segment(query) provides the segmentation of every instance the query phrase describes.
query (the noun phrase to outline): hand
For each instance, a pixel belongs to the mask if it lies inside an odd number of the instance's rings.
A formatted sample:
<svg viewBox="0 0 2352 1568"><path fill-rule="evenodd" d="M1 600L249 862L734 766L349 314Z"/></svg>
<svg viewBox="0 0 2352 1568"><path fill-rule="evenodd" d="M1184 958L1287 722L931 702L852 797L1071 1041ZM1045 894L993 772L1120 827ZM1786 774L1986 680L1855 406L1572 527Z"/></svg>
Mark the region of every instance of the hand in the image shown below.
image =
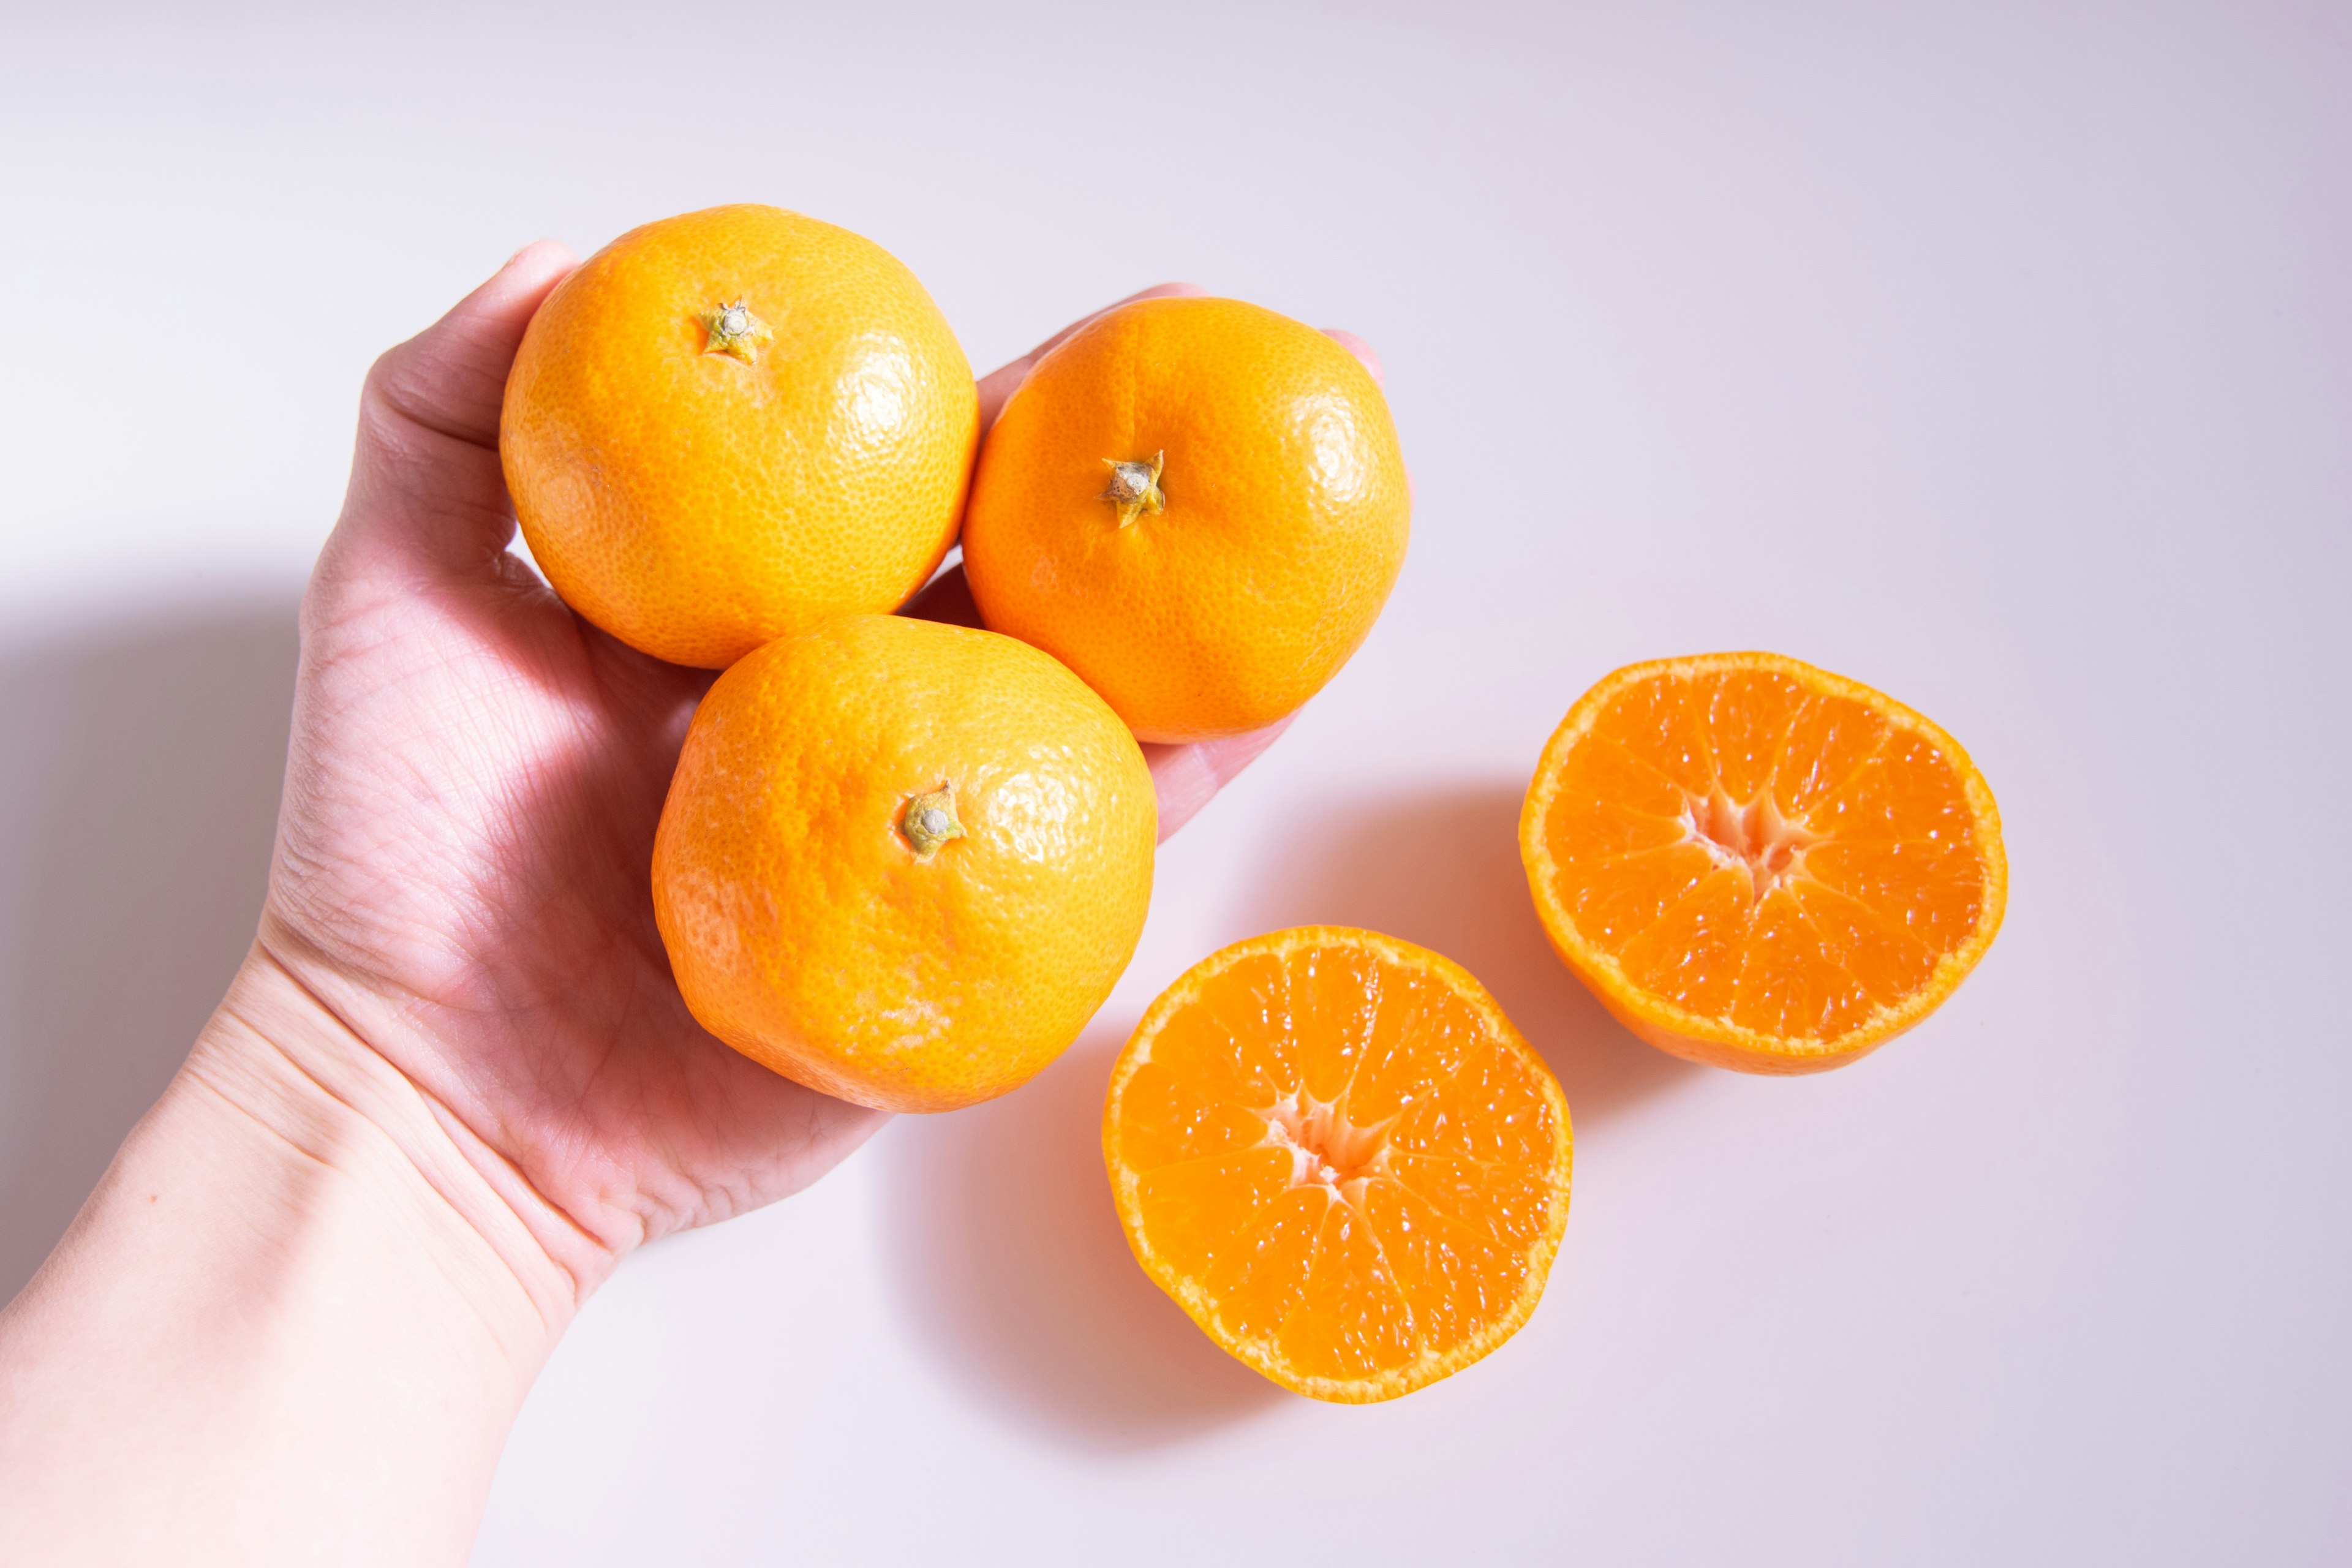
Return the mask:
<svg viewBox="0 0 2352 1568"><path fill-rule="evenodd" d="M711 677L640 656L577 619L507 547L514 531L495 445L504 379L530 313L572 265L559 246L530 247L425 333L384 355L367 382L349 498L302 604L302 661L278 845L257 943L178 1077L129 1137L59 1247L0 1317L0 1534L23 1562L462 1563L508 1430L536 1373L583 1297L640 1241L772 1201L817 1177L872 1131L881 1118L776 1077L702 1032L682 1005L653 921L648 884L653 833L690 712ZM1272 739L1273 730L1206 745L1150 749L1165 836ZM952 573L922 595L915 613L970 620L970 596ZM989 420L1028 368L1024 359L980 384Z"/></svg>
<svg viewBox="0 0 2352 1568"><path fill-rule="evenodd" d="M507 548L515 529L495 448L504 378L530 314L572 264L560 246L531 246L427 331L385 354L367 381L350 494L301 608L303 652L279 838L257 957L291 979L407 1079L581 1294L643 1239L726 1217L790 1194L832 1166L879 1125L879 1114L820 1095L751 1062L699 1028L677 994L653 918L647 879L656 825L688 721L711 676L645 657L579 619ZM1149 749L1166 837L1273 739L1280 726L1228 742ZM977 624L959 570L938 582L912 612ZM992 421L1035 353L981 382L982 422Z"/></svg>

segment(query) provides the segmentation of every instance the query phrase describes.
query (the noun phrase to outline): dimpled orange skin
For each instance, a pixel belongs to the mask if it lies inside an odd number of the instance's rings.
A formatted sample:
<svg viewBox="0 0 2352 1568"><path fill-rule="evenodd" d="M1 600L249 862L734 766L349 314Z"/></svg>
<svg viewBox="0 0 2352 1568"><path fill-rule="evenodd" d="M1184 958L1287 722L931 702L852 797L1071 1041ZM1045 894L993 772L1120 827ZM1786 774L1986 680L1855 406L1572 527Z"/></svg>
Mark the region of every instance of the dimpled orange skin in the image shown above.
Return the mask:
<svg viewBox="0 0 2352 1568"><path fill-rule="evenodd" d="M1014 1089L1059 1055L1099 1006L1130 958L1149 906L1157 820L1153 784L1137 743L1101 700L1048 656L993 633L896 616L848 616L763 647L735 664L709 690L694 718L656 833L653 878L656 918L683 996L706 1029L773 1070L842 1099L896 1110L937 1111L971 1104ZM902 826L909 803L946 787L963 831L922 858Z"/></svg>
<svg viewBox="0 0 2352 1568"><path fill-rule="evenodd" d="M1409 530L1409 487L1393 426L1381 388L1355 358L1326 335L1257 306L1225 299L1166 298L1131 302L1096 320L1042 358L1007 405L982 447L963 530L965 570L985 624L1050 651L1087 679L1146 742L1191 742L1253 731L1291 712L1324 686L1368 635L1402 567ZM1120 524L1117 503L1104 498L1113 462L1149 462L1162 453L1164 509Z"/></svg>
<svg viewBox="0 0 2352 1568"><path fill-rule="evenodd" d="M1784 656L1746 651L1659 660L1619 668L1579 700L1548 743L1523 805L1520 847L1539 919L1562 958L1631 1032L1661 1049L1701 1063L1762 1074L1805 1074L1847 1065L1924 1020L1956 990L1990 947L2002 921L2009 877L1998 809L1990 788L1959 742L1920 713L1867 686Z"/></svg>
<svg viewBox="0 0 2352 1568"><path fill-rule="evenodd" d="M969 364L948 323L911 272L877 245L839 227L768 205L739 205L696 212L638 227L594 255L553 291L530 321L506 387L500 441L505 474L525 539L547 579L579 614L634 647L672 662L721 668L761 644L838 614L892 610L928 579L953 540L977 439L977 400ZM709 315L738 302L764 334L742 344L748 359L715 347Z"/></svg>

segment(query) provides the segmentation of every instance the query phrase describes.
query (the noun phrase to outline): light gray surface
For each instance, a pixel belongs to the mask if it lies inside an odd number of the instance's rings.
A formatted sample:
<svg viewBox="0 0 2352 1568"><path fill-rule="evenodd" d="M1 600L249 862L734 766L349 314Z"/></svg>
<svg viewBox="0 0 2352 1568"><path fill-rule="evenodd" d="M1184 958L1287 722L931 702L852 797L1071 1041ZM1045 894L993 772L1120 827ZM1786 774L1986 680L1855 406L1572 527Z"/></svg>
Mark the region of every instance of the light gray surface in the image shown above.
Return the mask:
<svg viewBox="0 0 2352 1568"><path fill-rule="evenodd" d="M1078 1049L1030 1090L956 1118L906 1122L803 1198L636 1258L587 1310L524 1413L481 1535L482 1564L821 1562L2338 1563L2352 1557L2352 1152L2343 858L2352 395L2352 14L2335 3L2213 5L1431 6L1443 21L1332 5L1092 15L1079 8L549 6L485 23L467 6L348 16L10 6L0 42L0 1290L25 1279L206 1011L249 931L268 840L299 576L334 510L363 365L535 235L592 247L634 222L724 199L772 199L866 231L916 268L985 367L1093 304L1172 275L1364 333L1381 349L1419 492L1412 559L1366 650L1279 747L1163 855L1153 921L1128 980ZM1575 1216L1534 1323L1487 1363L1391 1406L1329 1409L1276 1394L1205 1345L1124 1257L1092 1135L1107 1056L1158 986L1222 941L1307 918L1374 924L1440 947L1484 976L1560 1072L1580 1131ZM1884 687L1959 735L2000 794L2015 879L2007 928L1978 976L1913 1037L1827 1079L1761 1082L1680 1066L1629 1040L1551 961L1528 911L1509 830L1540 741L1587 683L1631 658L1746 645L1786 650Z"/></svg>

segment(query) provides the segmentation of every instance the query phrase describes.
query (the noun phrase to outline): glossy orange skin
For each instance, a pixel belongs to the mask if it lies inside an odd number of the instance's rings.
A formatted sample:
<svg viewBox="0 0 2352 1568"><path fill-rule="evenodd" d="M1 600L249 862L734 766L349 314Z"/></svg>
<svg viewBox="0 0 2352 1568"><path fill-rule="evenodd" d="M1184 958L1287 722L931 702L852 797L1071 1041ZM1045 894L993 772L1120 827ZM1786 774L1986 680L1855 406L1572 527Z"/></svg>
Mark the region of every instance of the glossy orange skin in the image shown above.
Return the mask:
<svg viewBox="0 0 2352 1568"><path fill-rule="evenodd" d="M729 668L695 714L657 830L652 872L656 918L682 994L698 1020L726 1043L783 1075L844 1099L895 1110L936 1111L974 1103L1019 1086L1062 1052L1101 1004L1130 958L1149 906L1157 823L1153 784L1138 745L1102 700L1045 654L992 633L898 616L847 616L765 647ZM900 827L909 801L949 785L965 832L922 859Z"/></svg>
<svg viewBox="0 0 2352 1568"><path fill-rule="evenodd" d="M1652 661L1615 670L1577 701L1546 746L1523 805L1520 847L1538 917L1562 958L1630 1031L1661 1049L1702 1063L1764 1074L1807 1074L1849 1064L1922 1021L1954 993L1992 943L2005 913L2008 864L1992 790L1959 742L1920 713L1865 685L1781 655L1743 651ZM1804 847L1764 878L1726 847L1710 848L1698 819L1711 797L1741 808L1765 801Z"/></svg>
<svg viewBox="0 0 2352 1568"><path fill-rule="evenodd" d="M774 207L742 204L688 214L636 228L597 253L554 290L530 322L507 384L499 441L507 481L526 541L547 579L577 612L635 647L673 662L720 668L762 643L839 614L895 609L931 574L953 539L977 438L977 401L969 364L945 319L910 272L881 247L846 230ZM713 348L704 313L740 300L772 331L751 363Z"/></svg>
<svg viewBox="0 0 2352 1568"><path fill-rule="evenodd" d="M1253 731L1290 713L1323 687L1368 635L1402 567L1409 534L1410 492L1394 428L1379 386L1354 356L1324 334L1257 306L1225 299L1166 298L1136 301L1100 316L1042 358L1007 405L982 447L963 531L965 569L985 624L1045 649L1080 673L1147 742L1190 742ZM1163 452L1165 509L1121 525L1116 505L1103 498L1112 462L1146 461Z"/></svg>

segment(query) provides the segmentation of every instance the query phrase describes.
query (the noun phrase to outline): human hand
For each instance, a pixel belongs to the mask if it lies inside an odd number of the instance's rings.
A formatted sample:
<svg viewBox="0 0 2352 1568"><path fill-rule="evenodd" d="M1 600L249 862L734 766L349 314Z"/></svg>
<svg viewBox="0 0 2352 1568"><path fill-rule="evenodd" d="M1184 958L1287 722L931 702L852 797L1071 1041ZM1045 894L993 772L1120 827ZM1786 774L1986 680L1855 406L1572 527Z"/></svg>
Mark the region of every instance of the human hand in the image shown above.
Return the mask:
<svg viewBox="0 0 2352 1568"><path fill-rule="evenodd" d="M881 1119L773 1075L699 1029L673 985L648 893L653 835L689 715L712 677L643 657L576 618L508 547L514 530L495 444L505 375L532 310L572 265L568 252L545 243L528 248L433 328L383 357L368 380L349 496L302 604L303 649L278 839L257 942L177 1079L129 1137L59 1247L0 1317L0 1530L26 1561L463 1562L520 1399L581 1300L635 1244L780 1198L830 1168ZM1199 746L1150 748L1165 837L1273 738L1273 730ZM954 572L909 612L973 621ZM982 418L992 419L1034 354L981 383Z"/></svg>
<svg viewBox="0 0 2352 1568"><path fill-rule="evenodd" d="M508 547L515 530L495 448L505 374L532 311L572 264L561 246L528 247L436 326L384 355L367 381L349 497L302 605L303 652L279 839L255 962L280 972L404 1077L580 1296L640 1241L757 1207L811 1182L869 1135L881 1117L776 1077L698 1026L677 992L653 918L647 881L655 828L688 718L712 677L641 655L576 617ZM1278 726L1249 736L1184 747L1149 747L1166 837L1272 741ZM958 570L933 584L908 613L977 624ZM1056 338L980 383L983 429L1034 361Z"/></svg>

